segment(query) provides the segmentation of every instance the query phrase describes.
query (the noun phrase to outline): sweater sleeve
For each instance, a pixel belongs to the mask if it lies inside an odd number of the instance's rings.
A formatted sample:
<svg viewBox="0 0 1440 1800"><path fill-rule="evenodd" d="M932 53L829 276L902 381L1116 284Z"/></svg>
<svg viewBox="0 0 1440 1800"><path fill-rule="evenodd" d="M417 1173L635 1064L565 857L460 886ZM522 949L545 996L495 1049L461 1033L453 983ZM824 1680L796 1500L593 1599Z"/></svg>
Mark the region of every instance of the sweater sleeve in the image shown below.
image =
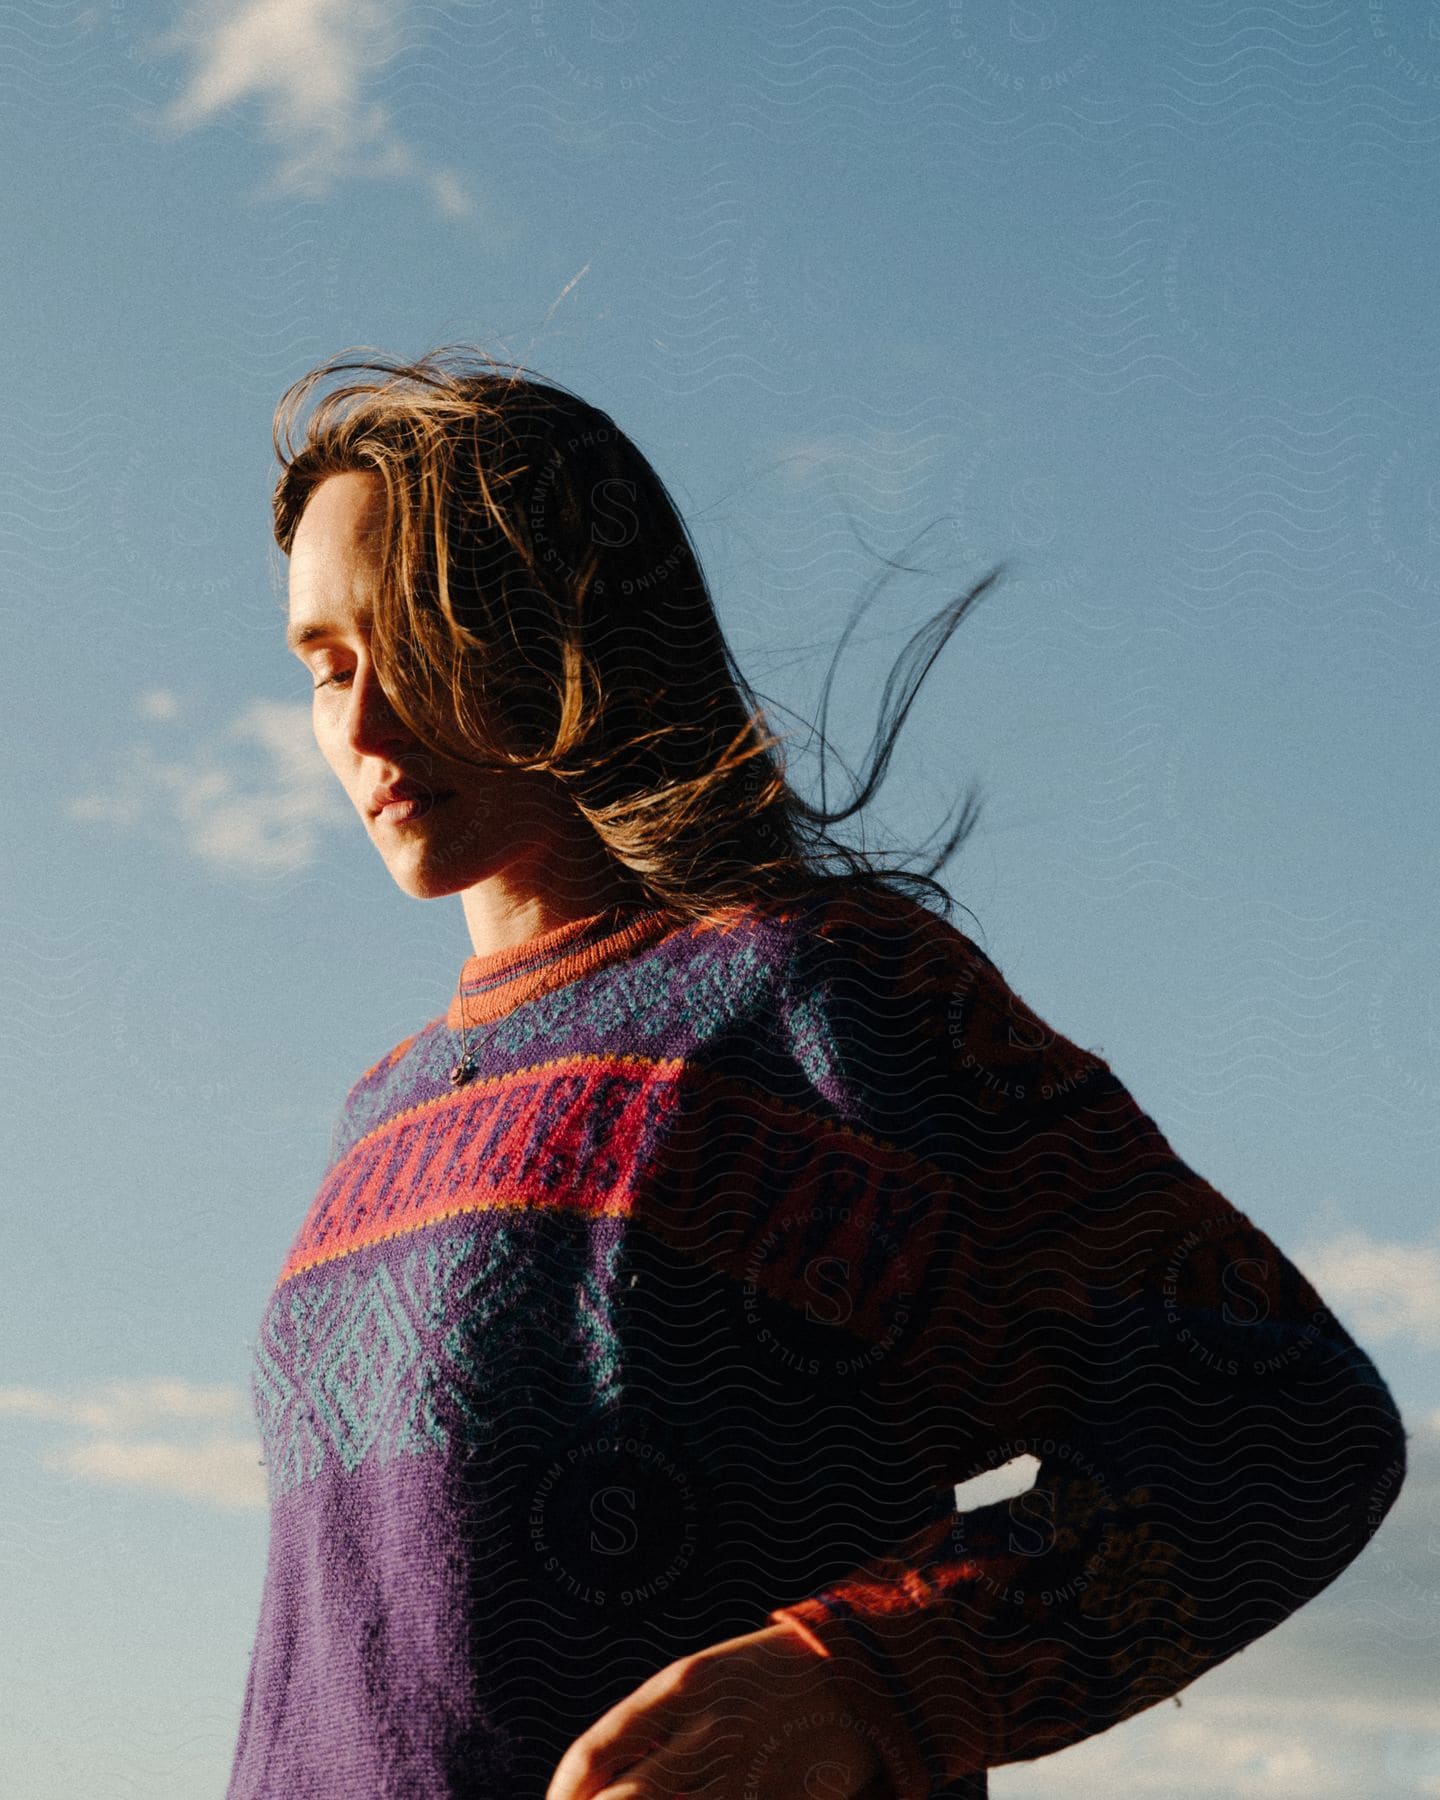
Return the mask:
<svg viewBox="0 0 1440 1800"><path fill-rule="evenodd" d="M1266 1633L1327 1586L1360 1552L1397 1496L1406 1471L1405 1429L1377 1368L1269 1236L1183 1162L1105 1062L1044 1025L974 946L960 1004L949 996L927 1146L949 1177L944 1220L926 1264L920 1325L906 1353L910 1421L935 1490L924 1525L889 1554L770 1614L830 1659L860 1711L902 1732L887 1773L901 1800L922 1800L979 1769L1046 1756L1159 1702ZM954 1487L1025 1453L1040 1462L1033 1488L1009 1501L957 1512Z"/></svg>

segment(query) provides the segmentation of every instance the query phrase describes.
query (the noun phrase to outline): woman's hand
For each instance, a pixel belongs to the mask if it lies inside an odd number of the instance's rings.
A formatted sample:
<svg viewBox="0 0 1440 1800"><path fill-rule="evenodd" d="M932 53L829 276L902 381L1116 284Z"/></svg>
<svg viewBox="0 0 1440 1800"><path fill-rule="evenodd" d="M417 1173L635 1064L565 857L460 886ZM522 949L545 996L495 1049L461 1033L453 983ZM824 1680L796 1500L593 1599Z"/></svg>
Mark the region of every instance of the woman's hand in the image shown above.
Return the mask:
<svg viewBox="0 0 1440 1800"><path fill-rule="evenodd" d="M827 1662L786 1625L778 1624L707 1647L661 1669L591 1725L565 1752L546 1790L545 1800L732 1800L880 1800L887 1791L883 1763L865 1727L841 1699Z"/></svg>

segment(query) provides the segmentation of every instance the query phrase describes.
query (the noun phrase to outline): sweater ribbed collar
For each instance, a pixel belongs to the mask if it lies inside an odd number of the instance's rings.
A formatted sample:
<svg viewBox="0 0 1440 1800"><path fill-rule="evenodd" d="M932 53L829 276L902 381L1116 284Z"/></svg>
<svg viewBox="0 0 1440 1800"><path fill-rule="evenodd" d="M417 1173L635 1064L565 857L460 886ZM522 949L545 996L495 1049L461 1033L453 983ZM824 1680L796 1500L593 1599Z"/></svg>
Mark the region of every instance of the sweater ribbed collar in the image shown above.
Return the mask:
<svg viewBox="0 0 1440 1800"><path fill-rule="evenodd" d="M550 992L658 940L684 921L665 908L642 906L632 901L565 923L514 946L465 959L445 1018L448 1029L459 1032L502 1017L520 1004Z"/></svg>

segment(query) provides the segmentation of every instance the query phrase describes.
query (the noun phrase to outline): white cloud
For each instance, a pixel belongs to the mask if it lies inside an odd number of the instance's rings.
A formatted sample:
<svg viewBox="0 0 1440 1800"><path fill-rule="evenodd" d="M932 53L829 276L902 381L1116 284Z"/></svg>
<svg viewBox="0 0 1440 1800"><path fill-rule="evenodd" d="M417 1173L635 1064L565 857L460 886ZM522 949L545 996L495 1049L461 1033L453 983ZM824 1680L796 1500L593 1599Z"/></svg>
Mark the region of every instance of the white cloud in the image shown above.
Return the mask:
<svg viewBox="0 0 1440 1800"><path fill-rule="evenodd" d="M447 217L469 216L475 207L453 170L427 168L394 129L387 107L365 97L366 81L399 53L407 8L374 0L204 0L188 9L173 29L147 46L151 54L182 54L191 60L187 87L161 115L161 123L176 134L199 128L235 104L252 100L259 104L263 137L282 153L270 192L324 198L339 178L412 180L428 188L434 205Z"/></svg>
<svg viewBox="0 0 1440 1800"><path fill-rule="evenodd" d="M1321 1704L1298 1710L1278 1705L1260 1692L1254 1709L1207 1701L1201 1683L1183 1692L1181 1709L1166 1701L1109 1732L1033 1764L998 1768L989 1773L992 1800L1041 1800L1062 1791L1070 1800L1110 1800L1119 1792L1143 1800L1355 1800L1405 1800L1440 1790L1425 1784L1440 1777L1440 1736L1393 1725L1364 1727L1340 1720Z"/></svg>
<svg viewBox="0 0 1440 1800"><path fill-rule="evenodd" d="M1296 1249L1294 1260L1359 1341L1403 1337L1424 1348L1440 1348L1440 1241L1402 1242L1376 1239L1358 1228L1323 1242Z"/></svg>
<svg viewBox="0 0 1440 1800"><path fill-rule="evenodd" d="M140 717L159 722L168 722L180 717L181 706L178 696L166 689L152 689L139 697L135 709Z"/></svg>
<svg viewBox="0 0 1440 1800"><path fill-rule="evenodd" d="M775 445L777 462L782 476L793 484L806 484L815 470L826 471L835 464L854 459L855 443L836 437L811 436L786 438Z"/></svg>
<svg viewBox="0 0 1440 1800"><path fill-rule="evenodd" d="M98 1432L120 1432L143 1428L158 1422L225 1423L249 1416L249 1401L243 1390L232 1385L204 1386L173 1379L156 1379L148 1381L115 1381L81 1395L21 1386L0 1387L0 1414L19 1415L53 1423L85 1427Z"/></svg>
<svg viewBox="0 0 1440 1800"><path fill-rule="evenodd" d="M933 456L933 440L889 428L853 429L841 434L813 434L783 438L776 443L776 464L781 478L793 488L809 489L818 481L823 481L832 493L861 496L868 511L901 513L913 499L917 476Z"/></svg>
<svg viewBox="0 0 1440 1800"><path fill-rule="evenodd" d="M1169 1700L1098 1736L1033 1763L1004 1766L990 1771L991 1800L1046 1800L1061 1792L1070 1800L1110 1800L1119 1793L1141 1800L1355 1800L1414 1800L1415 1796L1440 1794L1440 1736L1433 1708L1380 1708L1372 1718L1350 1717L1334 1703L1343 1700L1346 1680L1342 1665L1336 1667L1326 1688L1304 1703L1292 1703L1271 1694L1263 1672L1255 1668L1250 1696L1233 1698L1219 1690L1225 1671L1220 1671L1183 1690L1179 1709ZM1258 1649L1241 1655L1248 1675L1261 1658Z"/></svg>
<svg viewBox="0 0 1440 1800"><path fill-rule="evenodd" d="M21 1386L0 1387L0 1415L70 1428L86 1435L40 1453L40 1465L48 1470L97 1484L142 1488L229 1509L254 1510L267 1505L266 1481L248 1395L234 1385L204 1386L169 1378L146 1381L115 1381L88 1392L75 1393Z"/></svg>
<svg viewBox="0 0 1440 1800"><path fill-rule="evenodd" d="M40 1460L50 1470L101 1484L140 1487L235 1510L261 1510L267 1505L267 1487L257 1439L217 1435L195 1444L161 1440L130 1441L98 1437L46 1453Z"/></svg>
<svg viewBox="0 0 1440 1800"><path fill-rule="evenodd" d="M130 829L155 823L162 832L178 829L190 853L224 871L257 876L287 875L307 867L316 859L320 830L355 817L314 743L308 704L259 699L247 706L216 740L185 755L162 755L145 742L134 746L103 788L74 798L67 808L69 818Z"/></svg>
<svg viewBox="0 0 1440 1800"><path fill-rule="evenodd" d="M1405 1413L1411 1439L1407 1481L1391 1513L1357 1560L1314 1601L1179 1694L1092 1738L1034 1762L1002 1766L989 1772L991 1800L1111 1800L1119 1793L1141 1800L1415 1800L1416 1796L1440 1797L1440 1698L1434 1679L1440 1628L1440 1411Z"/></svg>

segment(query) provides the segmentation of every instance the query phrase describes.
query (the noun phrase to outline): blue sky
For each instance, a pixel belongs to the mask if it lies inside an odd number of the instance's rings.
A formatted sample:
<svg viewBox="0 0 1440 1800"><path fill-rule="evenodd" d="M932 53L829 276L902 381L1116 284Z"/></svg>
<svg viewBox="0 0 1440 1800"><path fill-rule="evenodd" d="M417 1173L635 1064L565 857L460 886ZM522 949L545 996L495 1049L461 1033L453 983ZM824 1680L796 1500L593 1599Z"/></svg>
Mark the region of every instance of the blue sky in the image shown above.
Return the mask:
<svg viewBox="0 0 1440 1800"><path fill-rule="evenodd" d="M310 738L307 677L283 648L284 564L269 537L270 417L283 388L319 360L360 344L403 355L466 340L562 381L612 413L654 461L691 522L735 650L812 782L806 735L832 648L883 554L903 560L840 665L829 726L836 749L858 767L892 658L940 602L1002 559L1009 569L927 678L866 835L870 845L918 847L973 776L987 811L948 877L959 914L1042 1017L1104 1054L1188 1160L1282 1243L1379 1362L1412 1431L1411 1482L1382 1534L1322 1600L1170 1705L1043 1763L998 1772L995 1796L1440 1796L1440 1500L1440 996L1435 786L1440 514L1434 194L1440 153L1440 6L1416 0L1062 7L1051 0L683 9L630 0L480 6L225 0L197 9L63 4L1 9L7 158L0 287L9 429L0 440L9 786L0 965L7 1016L0 1497L8 1629L0 1635L0 1788L38 1800L89 1792L183 1800L224 1791L259 1600L267 1520L246 1384L250 1334L323 1165L333 1115L357 1074L446 1004L469 945L458 900L417 904L395 889Z"/></svg>

